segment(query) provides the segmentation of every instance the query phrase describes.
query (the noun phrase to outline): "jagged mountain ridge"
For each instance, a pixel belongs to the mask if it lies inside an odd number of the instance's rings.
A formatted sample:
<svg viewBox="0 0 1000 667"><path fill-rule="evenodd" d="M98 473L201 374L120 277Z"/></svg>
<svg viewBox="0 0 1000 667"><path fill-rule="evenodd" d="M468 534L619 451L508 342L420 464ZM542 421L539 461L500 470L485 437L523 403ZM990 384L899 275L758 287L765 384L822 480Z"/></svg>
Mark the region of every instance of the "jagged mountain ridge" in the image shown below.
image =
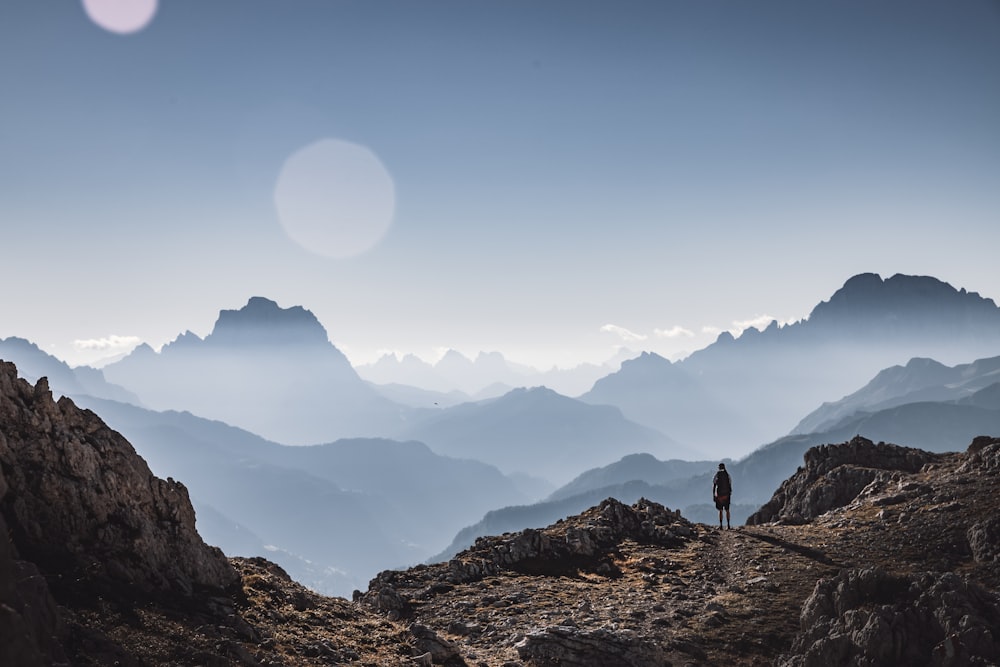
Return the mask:
<svg viewBox="0 0 1000 667"><path fill-rule="evenodd" d="M378 385L407 385L441 393L459 391L468 398L497 396L514 387L543 385L567 396L578 396L590 389L595 381L618 369L622 362L636 355L624 347L611 359L601 364L584 363L574 367L565 369L554 367L547 370L540 370L509 361L499 352L481 352L471 359L454 350L448 350L436 363L429 363L412 354L398 356L393 353L385 354L373 363L360 365L355 368L362 377Z"/></svg>
<svg viewBox="0 0 1000 667"><path fill-rule="evenodd" d="M351 602L310 593L265 559L226 559L196 538L192 508L180 482L158 480L120 436L67 398L54 402L43 381L32 387L4 363L0 368L0 515L7 529L0 533L0 633L14 639L0 645L5 664L120 664L309 665L518 664L528 667L655 664L834 665L845 656L912 664L922 656L939 656L940 664L990 664L1000 658L1000 641L991 633L1000 623L998 544L1000 540L1000 438L979 438L963 454L935 455L919 470L884 467L859 494L803 525L770 525L725 532L694 522L645 499L629 507L613 499L543 529L485 538L449 562L381 573ZM872 442L813 450L806 459L829 480L871 459ZM136 491L159 488L149 503ZM837 623L836 643L821 629ZM851 615L829 616L830 609L853 609ZM890 526L896 539L881 539ZM104 521L101 508L115 508Z"/></svg>

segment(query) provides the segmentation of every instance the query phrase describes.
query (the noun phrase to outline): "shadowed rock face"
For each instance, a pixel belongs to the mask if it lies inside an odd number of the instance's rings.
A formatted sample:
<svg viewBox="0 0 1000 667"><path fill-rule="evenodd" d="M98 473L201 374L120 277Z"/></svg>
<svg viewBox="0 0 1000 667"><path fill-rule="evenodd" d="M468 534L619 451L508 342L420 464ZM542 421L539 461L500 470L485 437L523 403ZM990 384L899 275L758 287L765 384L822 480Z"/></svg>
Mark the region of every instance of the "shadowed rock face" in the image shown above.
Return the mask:
<svg viewBox="0 0 1000 667"><path fill-rule="evenodd" d="M107 596L126 586L130 594L171 594L184 597L229 587L239 580L221 551L204 544L195 529L195 516L185 487L178 482L156 478L128 442L91 412L81 410L67 397L54 402L44 377L33 387L18 378L12 363L0 364L0 467L2 474L0 507L20 556L37 564L42 571L61 573L53 586L66 586L65 579L81 580Z"/></svg>
<svg viewBox="0 0 1000 667"><path fill-rule="evenodd" d="M820 580L801 611L802 632L795 640L791 654L778 662L781 667L837 667L848 664L953 665L993 664L1000 655L995 634L1000 626L1000 596L955 573L897 576L877 568L845 570L835 578Z"/></svg>
<svg viewBox="0 0 1000 667"><path fill-rule="evenodd" d="M79 410L68 397L54 402L45 377L32 386L17 377L14 365L0 361L0 625L9 630L0 649L0 664L21 665L62 663L65 633L55 599L70 600L116 599L133 601L154 598L170 599L194 607L204 607L209 598L237 585L239 578L221 551L203 544L195 529L195 516L184 485L156 478L128 443L91 412Z"/></svg>

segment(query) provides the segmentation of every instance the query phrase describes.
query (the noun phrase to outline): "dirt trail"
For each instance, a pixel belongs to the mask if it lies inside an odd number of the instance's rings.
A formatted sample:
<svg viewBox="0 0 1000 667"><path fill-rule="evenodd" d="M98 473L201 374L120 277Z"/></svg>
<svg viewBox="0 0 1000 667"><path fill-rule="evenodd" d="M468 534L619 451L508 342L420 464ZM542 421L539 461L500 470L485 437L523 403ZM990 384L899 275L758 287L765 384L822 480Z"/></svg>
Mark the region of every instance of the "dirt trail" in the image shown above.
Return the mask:
<svg viewBox="0 0 1000 667"><path fill-rule="evenodd" d="M729 530L711 529L698 554L698 559L705 568L705 578L716 585L716 594L706 602L706 612L715 615L716 623L709 622L706 640L709 664L770 665L780 653L787 650L799 628L799 614L803 602L813 590L816 580L837 573L838 565L821 552L801 543L793 529L786 527L740 527Z"/></svg>

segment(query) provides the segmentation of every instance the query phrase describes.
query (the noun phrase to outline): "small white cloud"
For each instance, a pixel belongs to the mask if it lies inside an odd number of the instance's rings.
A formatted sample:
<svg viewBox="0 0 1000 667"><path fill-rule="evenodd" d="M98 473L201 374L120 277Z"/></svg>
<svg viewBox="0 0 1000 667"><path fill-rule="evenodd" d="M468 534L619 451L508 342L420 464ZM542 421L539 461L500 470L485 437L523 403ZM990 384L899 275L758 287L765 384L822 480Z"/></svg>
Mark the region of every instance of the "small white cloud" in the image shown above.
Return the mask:
<svg viewBox="0 0 1000 667"><path fill-rule="evenodd" d="M734 335L738 332L742 332L752 327L762 331L777 318L767 315L760 315L751 319L738 321L734 321L732 330Z"/></svg>
<svg viewBox="0 0 1000 667"><path fill-rule="evenodd" d="M760 331L764 331L772 322L776 322L780 328L800 321L793 318L781 320L770 315L765 314L747 320L733 321L733 325L729 330L734 336L738 336L751 327L756 328Z"/></svg>
<svg viewBox="0 0 1000 667"><path fill-rule="evenodd" d="M141 343L141 338L134 336L127 336L111 335L97 339L77 339L72 342L73 347L78 350L109 351L117 351L126 349L130 349Z"/></svg>
<svg viewBox="0 0 1000 667"><path fill-rule="evenodd" d="M670 338L670 339L682 337L687 337L689 338L694 337L695 333L678 325L676 325L668 329L654 329L655 335L660 338Z"/></svg>
<svg viewBox="0 0 1000 667"><path fill-rule="evenodd" d="M704 334L717 335L724 330L720 328L712 325L705 325L701 327L701 332Z"/></svg>
<svg viewBox="0 0 1000 667"><path fill-rule="evenodd" d="M601 327L601 331L615 334L625 341L641 341L646 340L649 336L635 333L623 327L611 324L606 324Z"/></svg>

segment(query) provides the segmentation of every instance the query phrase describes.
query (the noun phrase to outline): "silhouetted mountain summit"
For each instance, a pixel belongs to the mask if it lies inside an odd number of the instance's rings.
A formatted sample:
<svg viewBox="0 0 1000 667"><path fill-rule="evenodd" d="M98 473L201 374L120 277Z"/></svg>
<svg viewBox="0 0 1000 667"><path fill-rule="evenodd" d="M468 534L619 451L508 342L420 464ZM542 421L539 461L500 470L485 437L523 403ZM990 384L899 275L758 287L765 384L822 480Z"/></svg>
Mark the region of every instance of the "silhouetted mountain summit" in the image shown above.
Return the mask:
<svg viewBox="0 0 1000 667"><path fill-rule="evenodd" d="M252 297L242 309L221 311L211 334L202 339L187 331L157 353L146 345L139 346L129 356L104 368L105 376L135 392L145 405L160 410L183 410L245 428L274 441L290 444L313 444L348 437L383 435L371 432L371 424L380 424L389 432L400 418L401 408L378 394L358 376L345 356L328 339L326 331L311 312L299 306L282 308L268 298Z"/></svg>
<svg viewBox="0 0 1000 667"><path fill-rule="evenodd" d="M995 340L997 334L983 336L989 327L1000 327L1000 311L993 300L981 297L978 293L954 288L949 284L930 276L910 276L898 274L883 280L878 274L866 273L853 276L829 300L816 305L808 319L806 328L858 338L877 333L897 332L910 338L919 333L949 333L964 338L985 338Z"/></svg>
<svg viewBox="0 0 1000 667"><path fill-rule="evenodd" d="M230 347L245 345L286 345L325 346L330 344L326 331L311 311L299 306L283 309L275 302L263 297L257 296L250 298L246 306L237 310L221 310L211 334L204 339L207 344Z"/></svg>

